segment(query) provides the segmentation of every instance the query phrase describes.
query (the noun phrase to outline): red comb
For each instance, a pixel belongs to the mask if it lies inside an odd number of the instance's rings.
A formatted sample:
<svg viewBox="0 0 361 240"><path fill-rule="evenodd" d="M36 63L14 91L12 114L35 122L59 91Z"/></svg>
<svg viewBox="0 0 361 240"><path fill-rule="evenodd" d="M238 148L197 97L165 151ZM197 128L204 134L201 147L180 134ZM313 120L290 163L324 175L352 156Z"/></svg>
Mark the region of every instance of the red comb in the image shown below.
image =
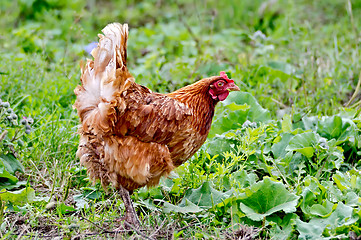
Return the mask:
<svg viewBox="0 0 361 240"><path fill-rule="evenodd" d="M226 80L227 81L233 81L233 80L228 78L227 73L226 75L225 71L221 71L220 74L220 76Z"/></svg>

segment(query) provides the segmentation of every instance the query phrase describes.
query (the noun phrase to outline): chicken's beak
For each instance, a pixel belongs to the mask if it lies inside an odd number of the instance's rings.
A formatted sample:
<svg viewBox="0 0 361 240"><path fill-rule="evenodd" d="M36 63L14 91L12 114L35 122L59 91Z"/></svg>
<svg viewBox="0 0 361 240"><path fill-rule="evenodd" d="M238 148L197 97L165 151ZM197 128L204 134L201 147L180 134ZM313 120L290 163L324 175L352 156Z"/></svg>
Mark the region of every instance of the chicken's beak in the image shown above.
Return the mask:
<svg viewBox="0 0 361 240"><path fill-rule="evenodd" d="M240 88L236 85L234 83L230 83L227 89L229 91L240 91Z"/></svg>

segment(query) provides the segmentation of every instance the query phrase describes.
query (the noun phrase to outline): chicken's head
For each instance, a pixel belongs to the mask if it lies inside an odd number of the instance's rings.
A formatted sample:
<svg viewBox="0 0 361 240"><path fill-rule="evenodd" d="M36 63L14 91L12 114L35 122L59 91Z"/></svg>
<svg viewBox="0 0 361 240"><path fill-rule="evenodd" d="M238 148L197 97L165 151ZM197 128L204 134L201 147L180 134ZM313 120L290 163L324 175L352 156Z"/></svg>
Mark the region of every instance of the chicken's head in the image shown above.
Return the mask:
<svg viewBox="0 0 361 240"><path fill-rule="evenodd" d="M220 76L215 79L215 80L210 86L209 92L213 99L221 101L225 100L229 94L230 91L240 91L239 87L236 85L235 84L233 80L228 78L227 74L223 71L221 71L220 74Z"/></svg>

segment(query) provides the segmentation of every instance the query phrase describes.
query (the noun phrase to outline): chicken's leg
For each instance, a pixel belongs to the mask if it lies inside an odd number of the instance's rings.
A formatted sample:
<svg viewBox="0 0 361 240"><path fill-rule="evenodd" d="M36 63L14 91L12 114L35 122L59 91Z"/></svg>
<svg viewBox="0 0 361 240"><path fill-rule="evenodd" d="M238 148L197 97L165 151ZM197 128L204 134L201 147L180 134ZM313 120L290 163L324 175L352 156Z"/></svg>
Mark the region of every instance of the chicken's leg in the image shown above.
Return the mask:
<svg viewBox="0 0 361 240"><path fill-rule="evenodd" d="M134 228L139 229L140 227L140 222L134 209L130 196L129 191L121 186L120 187L119 192L124 203L125 208L125 212L124 217L126 222L132 225ZM128 229L129 229L129 227L125 222L125 228Z"/></svg>

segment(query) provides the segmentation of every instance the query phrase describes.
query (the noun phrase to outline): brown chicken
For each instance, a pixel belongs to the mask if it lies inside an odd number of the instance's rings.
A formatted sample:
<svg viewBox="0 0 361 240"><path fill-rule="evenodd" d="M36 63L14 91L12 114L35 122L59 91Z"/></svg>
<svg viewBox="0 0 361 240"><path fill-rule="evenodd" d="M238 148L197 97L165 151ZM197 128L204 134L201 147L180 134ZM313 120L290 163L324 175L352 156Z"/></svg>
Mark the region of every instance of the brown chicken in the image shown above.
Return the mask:
<svg viewBox="0 0 361 240"><path fill-rule="evenodd" d="M102 31L105 35L99 35L100 39L97 48L92 51L93 60L88 60L86 65L82 67L81 76L81 85L74 90L77 97L74 105L78 112L81 123L79 128L80 140L77 156L86 168L89 176L93 181L100 180L103 187L107 187L110 183L119 191L125 206L125 220L129 224L139 228L139 221L132 205L129 195L133 190L144 186L156 186L162 176L167 176L173 169L186 161L202 146L208 135L217 102L225 100L230 91L240 91L233 81L223 72L218 76L206 78L168 94L155 93L147 88L136 83L134 78L129 72L126 65L127 54L128 24L113 23L105 27Z"/></svg>

